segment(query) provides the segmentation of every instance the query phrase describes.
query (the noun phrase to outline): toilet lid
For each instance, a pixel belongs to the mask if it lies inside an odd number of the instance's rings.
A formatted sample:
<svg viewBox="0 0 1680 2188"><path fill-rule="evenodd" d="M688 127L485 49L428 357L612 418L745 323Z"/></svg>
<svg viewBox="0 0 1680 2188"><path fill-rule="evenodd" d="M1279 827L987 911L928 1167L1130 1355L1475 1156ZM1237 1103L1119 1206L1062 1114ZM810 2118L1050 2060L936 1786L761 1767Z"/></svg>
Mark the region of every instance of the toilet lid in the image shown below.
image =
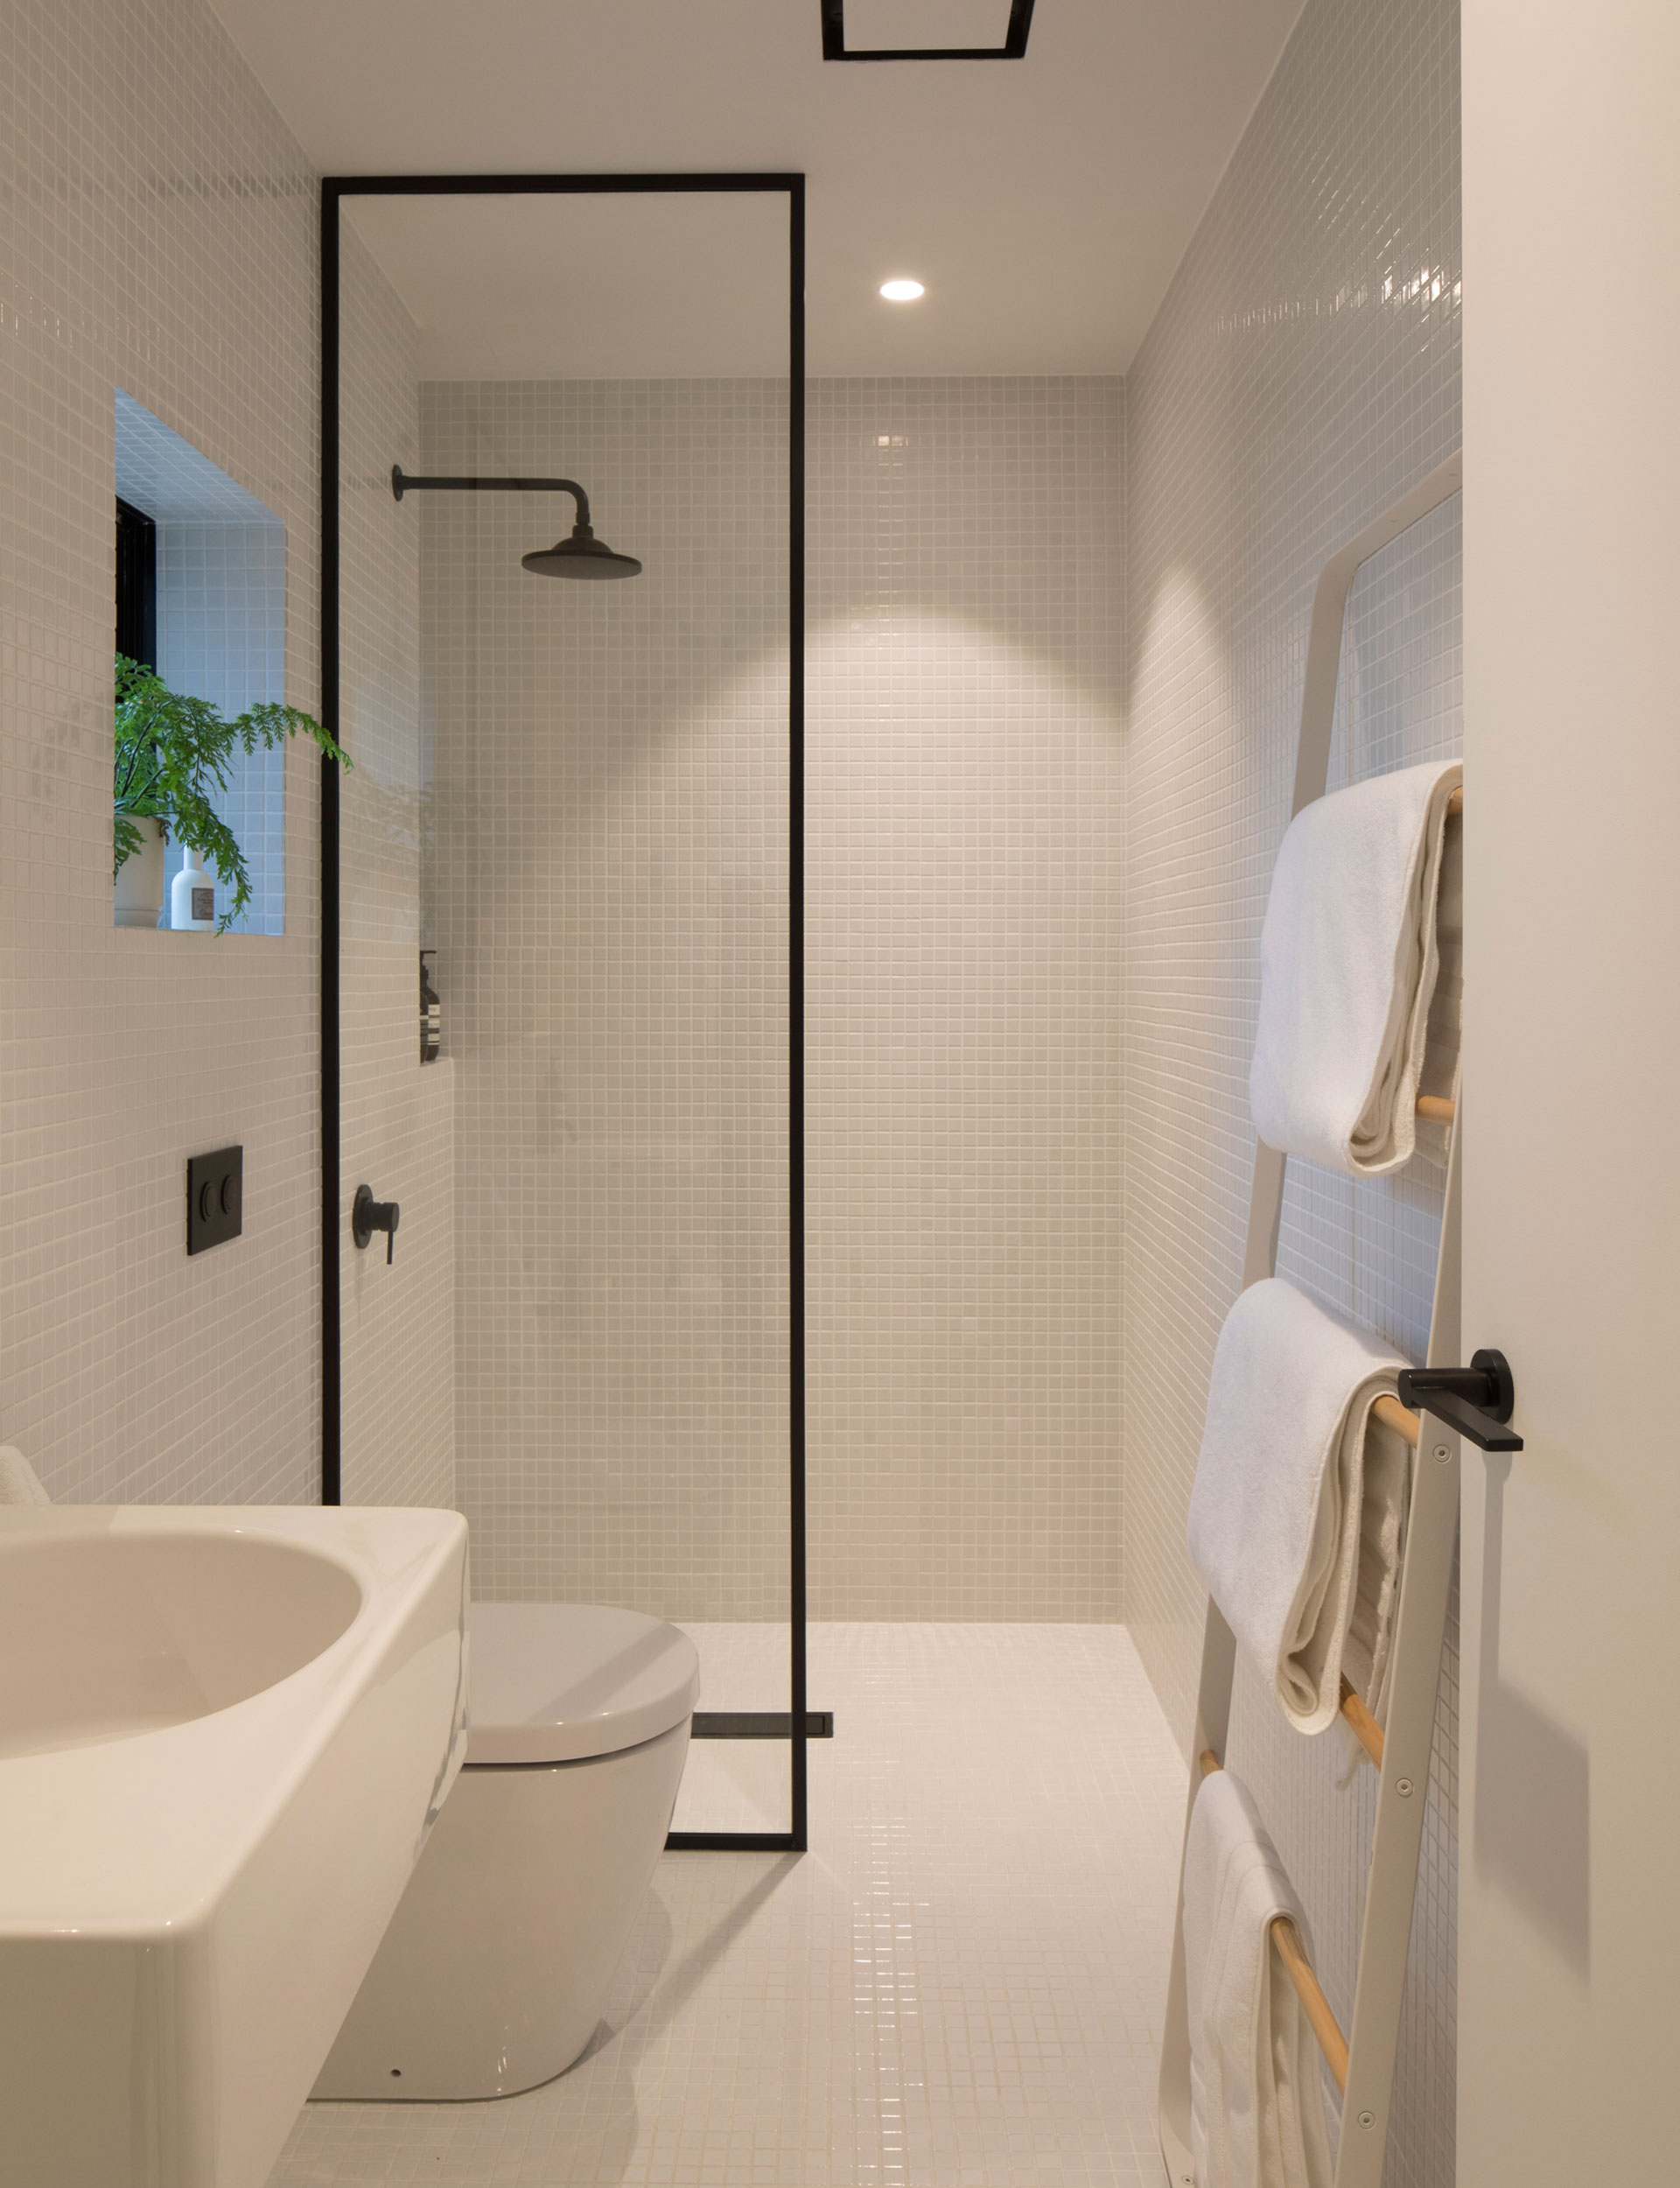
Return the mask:
<svg viewBox="0 0 1680 2188"><path fill-rule="evenodd" d="M568 1762L620 1752L667 1732L690 1716L698 1698L699 1665L694 1644L674 1626L643 1614L613 1608L547 1603L473 1603L470 1610L468 1765Z"/></svg>

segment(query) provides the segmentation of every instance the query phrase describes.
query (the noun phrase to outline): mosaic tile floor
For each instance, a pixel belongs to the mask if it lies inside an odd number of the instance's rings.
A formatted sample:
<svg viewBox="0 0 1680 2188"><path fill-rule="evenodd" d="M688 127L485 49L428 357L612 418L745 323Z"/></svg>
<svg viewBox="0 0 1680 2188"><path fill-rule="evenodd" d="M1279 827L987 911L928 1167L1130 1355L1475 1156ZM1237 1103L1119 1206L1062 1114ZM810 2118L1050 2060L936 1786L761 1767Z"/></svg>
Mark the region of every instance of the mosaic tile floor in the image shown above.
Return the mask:
<svg viewBox="0 0 1680 2188"><path fill-rule="evenodd" d="M1185 1778L1175 1750L1129 1637L1116 1626L846 1624L811 1628L811 1705L836 1711L836 1738L812 1749L812 1848L809 1855L666 1855L645 1904L595 2046L578 2065L542 2089L494 2103L452 2106L311 2105L299 2120L269 2188L359 2188L432 2182L463 2188L1158 2188L1153 2089ZM742 1748L694 1750L681 1821L712 1821L725 1796L746 1816L764 1794ZM750 1630L695 1630L709 1666L752 1653Z"/></svg>

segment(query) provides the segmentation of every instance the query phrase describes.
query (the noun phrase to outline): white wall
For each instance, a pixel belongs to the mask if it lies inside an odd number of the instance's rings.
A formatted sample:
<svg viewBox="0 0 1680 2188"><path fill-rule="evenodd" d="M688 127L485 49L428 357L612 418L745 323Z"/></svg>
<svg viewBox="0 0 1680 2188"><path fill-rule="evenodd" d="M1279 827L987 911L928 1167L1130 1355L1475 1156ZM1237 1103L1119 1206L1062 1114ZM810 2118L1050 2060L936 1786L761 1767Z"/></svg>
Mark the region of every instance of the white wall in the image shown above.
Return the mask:
<svg viewBox="0 0 1680 2188"><path fill-rule="evenodd" d="M1680 777L1672 642L1680 587L1680 14L1664 0L1608 0L1593 9L1465 0L1466 1024L1466 1339L1509 1354L1526 1451L1502 1465L1465 1452L1466 1687L1460 2176L1465 2188L1671 2180L1680 2170L1672 2103L1680 1903L1673 1850L1680 1781L1672 1733L1674 1666L1680 1651L1680 1500L1670 1373L1680 1318L1680 1189L1670 1146L1680 1061L1680 866L1674 845Z"/></svg>
<svg viewBox="0 0 1680 2188"><path fill-rule="evenodd" d="M1183 1538L1214 1343L1239 1286L1254 1142L1247 1087L1258 989L1258 938L1272 863L1288 817L1312 590L1327 555L1449 452L1460 438L1457 17L1452 0L1311 0L1128 377L1125 1160L1124 1610L1178 1737L1189 1736L1204 1604ZM1365 566L1350 603L1332 784L1457 750L1460 738L1460 511L1452 504ZM1364 1766L1339 1791L1340 1742L1294 1736L1244 1665L1240 1670L1228 1759L1254 1791L1312 1918L1319 1967L1347 2025L1375 1806L1375 1775ZM1291 1162L1278 1266L1324 1301L1420 1354L1427 1328L1445 1179L1422 1159L1397 1178L1360 1184ZM1442 2188L1452 2178L1457 1627L1444 1663L1387 2177Z"/></svg>
<svg viewBox="0 0 1680 2188"><path fill-rule="evenodd" d="M566 519L518 498L436 497L416 506L438 726L439 981L459 1090L460 1483L483 1593L629 1600L675 1616L774 1617L786 1606L785 396L774 382L428 383L425 469L567 473L587 481L603 535L644 558L647 574L624 587L543 586L518 561ZM810 385L807 1042L810 1382L809 1546L814 1616L1105 1619L1118 1613L1120 729L1117 692L1123 390L1115 379L818 381Z"/></svg>
<svg viewBox="0 0 1680 2188"><path fill-rule="evenodd" d="M307 1499L318 1492L317 761L301 751L287 760L287 934L220 940L112 928L110 885L115 389L122 386L284 520L288 532L287 698L317 705L315 178L224 34L198 0L160 0L144 10L80 0L17 0L0 15L0 136L9 152L0 244L0 1431L30 1454L53 1495L72 1499ZM184 1166L187 1154L238 1140L245 1146L244 1238L189 1261L184 1251Z"/></svg>
<svg viewBox="0 0 1680 2188"><path fill-rule="evenodd" d="M9 156L0 263L0 1434L25 1449L55 1497L74 1500L309 1501L319 1489L318 759L298 747L285 760L286 932L221 939L113 929L110 880L115 389L122 388L286 524L284 697L318 709L318 184L301 152L200 0L18 0L0 13L0 136ZM451 1427L446 1371L422 1310L362 1348L346 1456L347 1492L421 1501L447 1497ZM351 740L372 739L356 795L402 771L402 756L368 728L380 713L415 744L413 600L402 626L400 570L374 563L349 635L388 634L352 708ZM372 905L353 883L346 979L373 984L373 1013L414 1041L414 849L405 875L388 863ZM380 1183L441 1198L447 1126L406 1122L407 1083L379 1071L347 1079L346 1151L391 1164ZM190 1260L183 1250L185 1159L233 1140L245 1146L244 1237ZM399 372L374 380L353 407L374 459L388 467L413 412ZM428 1226L415 1224L399 1275L412 1308ZM361 912L385 933L385 957L357 957ZM393 1158L405 1131L418 1140L414 1165Z"/></svg>
<svg viewBox="0 0 1680 2188"><path fill-rule="evenodd" d="M820 379L810 387L808 927L811 1389L810 1544L814 1616L1102 1621L1119 1615L1120 1026L1123 910L1121 670L1124 389L1117 378Z"/></svg>
<svg viewBox="0 0 1680 2188"><path fill-rule="evenodd" d="M676 1616L775 1618L788 1606L787 401L780 382L427 382L421 402L423 473L574 476L585 484L598 536L644 561L645 575L609 585L549 581L525 572L520 558L570 529L565 496L430 494L406 499L399 515L420 549L427 693L435 715L436 937L446 1062L456 1076L459 1500L473 1530L474 1589L482 1597L619 1602Z"/></svg>

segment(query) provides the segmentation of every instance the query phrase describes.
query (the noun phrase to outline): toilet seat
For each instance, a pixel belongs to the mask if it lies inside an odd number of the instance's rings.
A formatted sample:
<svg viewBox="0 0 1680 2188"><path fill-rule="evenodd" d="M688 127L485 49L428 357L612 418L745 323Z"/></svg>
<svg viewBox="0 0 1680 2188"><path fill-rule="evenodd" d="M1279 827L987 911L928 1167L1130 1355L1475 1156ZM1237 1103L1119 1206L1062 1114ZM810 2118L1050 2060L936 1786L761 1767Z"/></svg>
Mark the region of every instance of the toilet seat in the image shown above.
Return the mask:
<svg viewBox="0 0 1680 2188"><path fill-rule="evenodd" d="M674 1626L642 1613L602 1606L522 1602L472 1604L469 1614L469 1729L466 1767L571 1762L618 1754L667 1733L690 1716L699 1695L699 1662L693 1643Z"/></svg>

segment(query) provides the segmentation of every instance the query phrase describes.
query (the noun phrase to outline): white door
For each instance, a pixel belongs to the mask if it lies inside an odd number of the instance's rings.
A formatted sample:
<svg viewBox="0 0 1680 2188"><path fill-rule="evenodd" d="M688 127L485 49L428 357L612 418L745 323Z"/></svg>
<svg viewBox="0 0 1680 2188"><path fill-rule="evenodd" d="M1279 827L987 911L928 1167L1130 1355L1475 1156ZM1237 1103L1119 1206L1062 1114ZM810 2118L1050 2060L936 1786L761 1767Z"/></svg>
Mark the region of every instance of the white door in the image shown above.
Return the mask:
<svg viewBox="0 0 1680 2188"><path fill-rule="evenodd" d="M1464 1341L1509 1355L1525 1451L1500 1462L1465 1448L1460 2188L1557 2188L1680 2181L1680 6L1668 0L1465 0L1466 1034Z"/></svg>

